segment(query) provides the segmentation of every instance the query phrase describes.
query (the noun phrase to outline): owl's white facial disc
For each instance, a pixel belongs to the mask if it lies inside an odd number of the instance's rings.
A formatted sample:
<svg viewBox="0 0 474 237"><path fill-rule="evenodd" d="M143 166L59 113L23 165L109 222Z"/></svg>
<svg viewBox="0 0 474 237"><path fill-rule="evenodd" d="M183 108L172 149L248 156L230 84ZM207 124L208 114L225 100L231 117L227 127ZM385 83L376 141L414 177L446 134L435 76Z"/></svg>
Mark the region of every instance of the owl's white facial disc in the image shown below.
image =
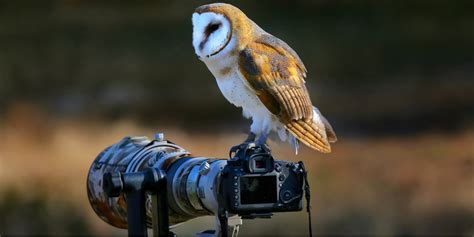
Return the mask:
<svg viewBox="0 0 474 237"><path fill-rule="evenodd" d="M197 55L202 58L208 58L218 54L225 48L230 41L232 32L231 25L227 18L222 15L211 12L207 12L200 14L194 13L192 17L193 29L193 46Z"/></svg>

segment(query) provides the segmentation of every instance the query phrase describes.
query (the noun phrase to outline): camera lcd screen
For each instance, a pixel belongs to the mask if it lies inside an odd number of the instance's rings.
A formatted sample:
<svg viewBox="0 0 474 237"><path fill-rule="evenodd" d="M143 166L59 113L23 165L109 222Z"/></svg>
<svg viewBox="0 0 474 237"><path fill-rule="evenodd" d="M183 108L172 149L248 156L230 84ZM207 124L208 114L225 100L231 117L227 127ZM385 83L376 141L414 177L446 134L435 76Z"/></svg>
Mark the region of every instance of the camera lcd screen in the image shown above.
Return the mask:
<svg viewBox="0 0 474 237"><path fill-rule="evenodd" d="M260 176L256 177L255 176L251 177L240 177L240 196L241 204L251 204L274 203L277 201L277 197L276 176Z"/></svg>

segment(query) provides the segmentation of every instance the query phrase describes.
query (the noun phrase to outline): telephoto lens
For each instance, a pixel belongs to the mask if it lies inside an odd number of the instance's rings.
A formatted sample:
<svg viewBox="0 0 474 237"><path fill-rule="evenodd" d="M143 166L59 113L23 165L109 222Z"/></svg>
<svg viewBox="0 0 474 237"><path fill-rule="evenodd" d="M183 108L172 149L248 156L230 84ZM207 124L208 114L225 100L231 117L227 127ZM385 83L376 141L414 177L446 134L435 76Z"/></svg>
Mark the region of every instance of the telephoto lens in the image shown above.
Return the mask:
<svg viewBox="0 0 474 237"><path fill-rule="evenodd" d="M164 139L163 134L158 133L152 141L146 137L125 137L119 142L107 148L99 154L90 167L87 182L87 188L89 201L96 214L107 223L113 226L124 229L128 228L126 195L112 188L110 182L121 183L120 176L113 174L122 173L135 173L147 170L149 168L156 168L166 172L169 221L171 225L177 224L199 216L210 215L217 213L217 196L216 183L222 170L226 164L226 160L214 159L203 157L193 157L188 151L173 143ZM146 196L146 220L148 228L152 228L152 204L150 195ZM104 174L109 183L104 183ZM107 196L107 192L114 195Z"/></svg>

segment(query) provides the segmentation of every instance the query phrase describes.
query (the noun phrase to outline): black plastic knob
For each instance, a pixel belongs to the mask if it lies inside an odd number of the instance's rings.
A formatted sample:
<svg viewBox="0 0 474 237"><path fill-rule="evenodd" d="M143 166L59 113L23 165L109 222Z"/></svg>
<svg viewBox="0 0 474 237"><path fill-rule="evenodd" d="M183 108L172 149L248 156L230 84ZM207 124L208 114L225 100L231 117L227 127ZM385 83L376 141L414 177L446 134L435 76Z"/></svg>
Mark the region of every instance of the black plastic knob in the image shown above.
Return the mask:
<svg viewBox="0 0 474 237"><path fill-rule="evenodd" d="M114 173L105 173L103 179L103 188L106 194L110 197L118 197L121 193L123 189L123 184L120 172L116 172Z"/></svg>

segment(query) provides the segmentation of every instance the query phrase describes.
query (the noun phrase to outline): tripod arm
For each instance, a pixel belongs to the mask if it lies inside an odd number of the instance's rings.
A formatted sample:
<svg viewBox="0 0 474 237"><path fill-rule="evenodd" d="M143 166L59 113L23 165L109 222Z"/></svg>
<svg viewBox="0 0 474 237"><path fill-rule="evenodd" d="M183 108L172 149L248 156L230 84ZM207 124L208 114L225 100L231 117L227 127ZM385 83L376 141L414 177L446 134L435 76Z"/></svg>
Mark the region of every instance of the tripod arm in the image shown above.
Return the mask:
<svg viewBox="0 0 474 237"><path fill-rule="evenodd" d="M147 236L146 207L146 194L150 192L152 199L153 211L153 235L157 237L170 236L169 227L166 174L163 170L155 168L149 168L144 172L126 173L117 172L113 173L105 173L103 179L103 188L109 197L118 197L121 193L125 194L127 205L128 236Z"/></svg>

